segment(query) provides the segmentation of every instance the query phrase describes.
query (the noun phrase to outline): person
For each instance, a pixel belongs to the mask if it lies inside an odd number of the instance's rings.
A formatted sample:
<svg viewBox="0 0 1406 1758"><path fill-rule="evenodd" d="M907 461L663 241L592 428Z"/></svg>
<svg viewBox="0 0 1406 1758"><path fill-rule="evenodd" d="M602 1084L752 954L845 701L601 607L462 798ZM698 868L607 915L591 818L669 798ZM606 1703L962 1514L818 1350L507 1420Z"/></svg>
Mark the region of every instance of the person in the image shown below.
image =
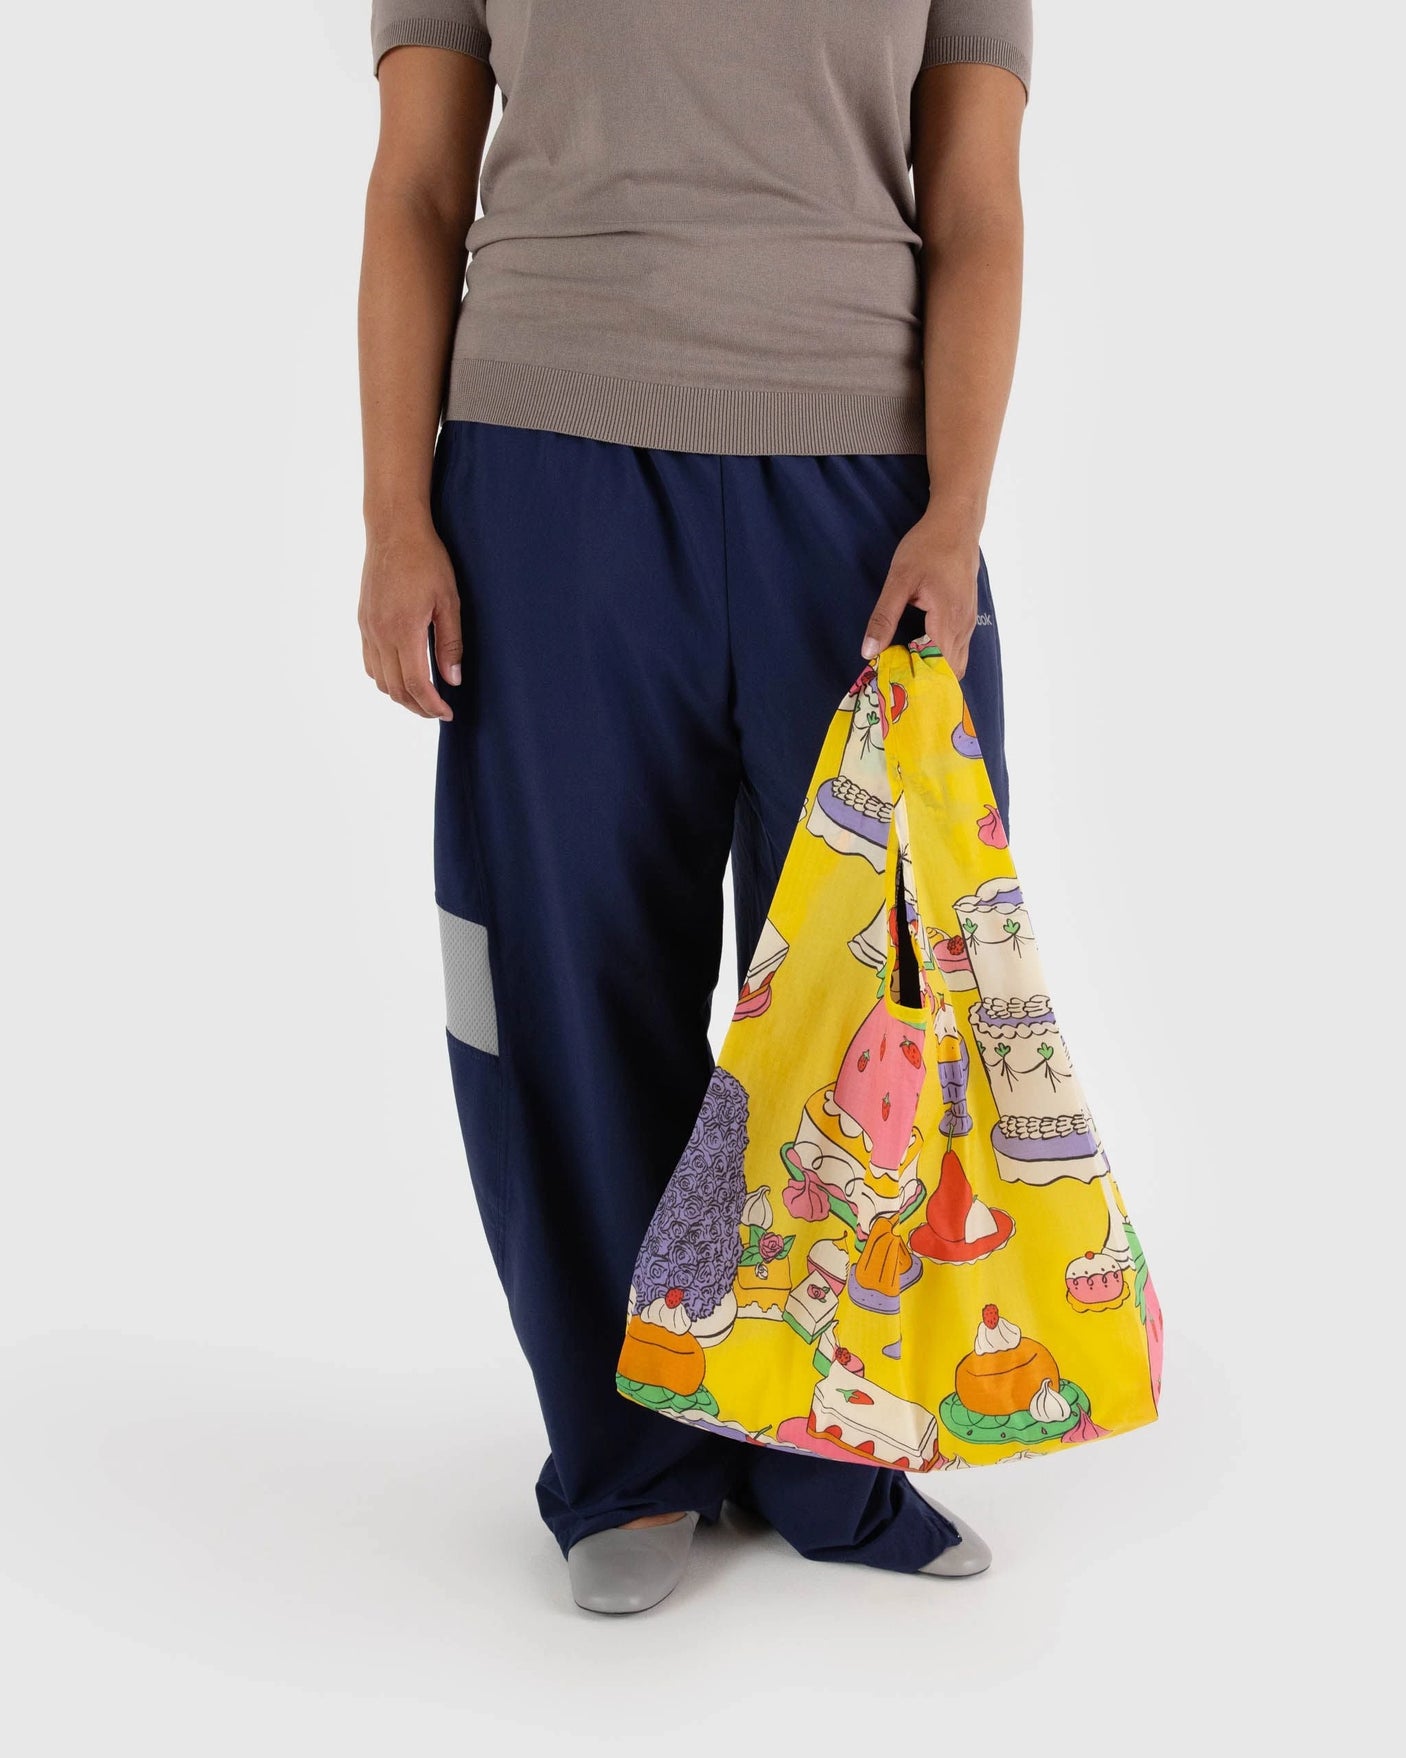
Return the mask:
<svg viewBox="0 0 1406 1758"><path fill-rule="evenodd" d="M740 976L756 943L827 723L866 657L925 631L960 675L1002 816L1007 817L999 640L980 535L1016 354L1023 263L1018 154L1031 57L1030 0L671 0L374 0L372 30L382 123L367 201L360 321L367 545L359 612L366 672L395 703L439 724L434 876L444 952L450 1065L473 1186L514 1328L533 1374L551 1449L535 1491L580 1606L619 1614L658 1603L682 1575L694 1529L730 1500L771 1525L806 1557L944 1577L979 1573L990 1559L982 1539L896 1472L744 1445L664 1420L615 1394L614 1378L636 1250L709 1085L709 1009L722 951L724 874L731 858ZM478 177L497 87L503 116Z"/></svg>

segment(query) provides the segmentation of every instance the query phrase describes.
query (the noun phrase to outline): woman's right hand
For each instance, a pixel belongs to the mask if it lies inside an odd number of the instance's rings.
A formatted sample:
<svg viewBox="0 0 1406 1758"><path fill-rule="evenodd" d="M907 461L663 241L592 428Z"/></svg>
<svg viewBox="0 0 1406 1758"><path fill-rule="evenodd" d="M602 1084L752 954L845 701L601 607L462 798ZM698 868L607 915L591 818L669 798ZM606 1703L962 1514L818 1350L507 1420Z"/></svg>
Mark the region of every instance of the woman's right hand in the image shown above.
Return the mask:
<svg viewBox="0 0 1406 1758"><path fill-rule="evenodd" d="M381 691L420 717L449 721L454 717L451 708L435 688L429 662L429 632L433 628L436 663L445 682L456 687L462 682L463 645L459 596L450 557L429 521L422 526L388 535L368 533L358 613L365 669Z"/></svg>

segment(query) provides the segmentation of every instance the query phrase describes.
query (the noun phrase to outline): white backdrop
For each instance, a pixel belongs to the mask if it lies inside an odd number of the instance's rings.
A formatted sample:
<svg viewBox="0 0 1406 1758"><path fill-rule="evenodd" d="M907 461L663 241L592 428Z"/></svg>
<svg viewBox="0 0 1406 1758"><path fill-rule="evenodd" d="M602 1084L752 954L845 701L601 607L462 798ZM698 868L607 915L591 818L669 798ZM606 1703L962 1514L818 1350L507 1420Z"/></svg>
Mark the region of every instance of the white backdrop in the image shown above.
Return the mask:
<svg viewBox="0 0 1406 1758"><path fill-rule="evenodd" d="M1175 8L1042 0L1027 138L1028 291L1022 357L985 539L1007 655L1015 836L1067 1024L1169 1316L1163 1422L1055 1463L944 1479L940 1490L994 1541L998 1567L980 1583L950 1585L805 1564L766 1534L706 1533L687 1585L656 1615L620 1623L578 1615L531 1499L541 1428L476 1222L445 1070L429 843L433 730L389 707L362 676L354 620L360 541L353 317L361 199L376 126L364 0L251 0L237 9L73 0L8 22L5 106L5 810L3 1203L0 1320L0 1741L21 1754L88 1753L135 1729L150 1754L459 1752L472 1734L622 1754L715 1752L720 1740L1085 1748L1091 1739L1165 1752L1332 1727L1343 1744L1377 1705L1392 1450L1401 1440L1398 1310L1382 1265L1401 1220L1401 906L1394 881L1401 709L1400 9L1189 0Z"/></svg>

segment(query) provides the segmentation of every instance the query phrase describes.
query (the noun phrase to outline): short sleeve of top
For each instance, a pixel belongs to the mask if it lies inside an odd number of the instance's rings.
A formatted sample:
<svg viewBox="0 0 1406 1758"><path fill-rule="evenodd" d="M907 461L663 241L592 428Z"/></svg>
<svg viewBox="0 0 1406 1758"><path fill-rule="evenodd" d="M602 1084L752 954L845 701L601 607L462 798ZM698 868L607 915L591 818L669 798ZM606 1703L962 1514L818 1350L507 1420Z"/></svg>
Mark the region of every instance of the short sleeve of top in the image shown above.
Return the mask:
<svg viewBox="0 0 1406 1758"><path fill-rule="evenodd" d="M373 65L378 66L381 59L392 48L413 45L449 49L486 62L490 53L490 39L486 18L487 0L373 0L372 15Z"/></svg>
<svg viewBox="0 0 1406 1758"><path fill-rule="evenodd" d="M956 63L982 63L1003 67L1017 76L1029 93L1033 41L1032 0L932 0L922 64L924 69L933 65Z"/></svg>

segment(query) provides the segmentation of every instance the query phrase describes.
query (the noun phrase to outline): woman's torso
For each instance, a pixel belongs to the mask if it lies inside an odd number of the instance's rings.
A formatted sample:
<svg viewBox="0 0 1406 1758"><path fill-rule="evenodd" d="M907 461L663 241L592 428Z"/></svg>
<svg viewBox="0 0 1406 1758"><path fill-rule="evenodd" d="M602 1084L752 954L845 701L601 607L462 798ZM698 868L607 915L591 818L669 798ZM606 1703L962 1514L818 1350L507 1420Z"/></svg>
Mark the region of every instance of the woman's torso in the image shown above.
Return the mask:
<svg viewBox="0 0 1406 1758"><path fill-rule="evenodd" d="M711 451L919 451L923 448L917 238L909 173L912 91L920 70L934 59L994 59L1027 77L1029 0L437 0L482 22L505 109L481 173L482 215L468 235L472 259L455 348L448 414L589 432L590 436Z"/></svg>

